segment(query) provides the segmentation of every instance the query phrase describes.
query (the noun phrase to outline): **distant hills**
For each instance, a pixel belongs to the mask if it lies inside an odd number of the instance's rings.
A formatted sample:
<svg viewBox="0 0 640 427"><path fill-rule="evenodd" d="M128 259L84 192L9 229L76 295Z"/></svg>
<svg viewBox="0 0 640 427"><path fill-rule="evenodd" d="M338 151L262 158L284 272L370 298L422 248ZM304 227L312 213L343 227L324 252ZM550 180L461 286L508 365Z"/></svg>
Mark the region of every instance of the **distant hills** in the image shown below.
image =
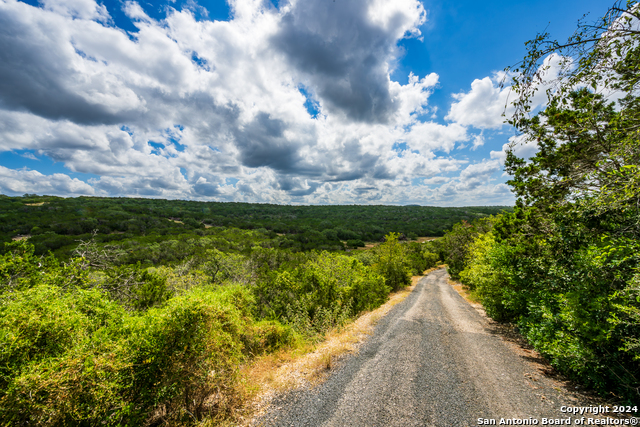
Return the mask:
<svg viewBox="0 0 640 427"><path fill-rule="evenodd" d="M305 250L317 248L331 249L347 240L377 241L390 231L403 233L410 238L421 236L440 236L457 222L489 216L512 208L503 206L467 207L448 207L365 205L298 206L269 204L208 202L153 199L84 197L72 198L30 195L15 197L0 195L0 243L26 237L36 248L36 253L73 248L79 239L87 239L95 229L101 242L118 241L139 236L204 235L215 232L212 228L237 228L247 230L259 230L267 236L292 240L291 244L284 245L296 250Z"/></svg>

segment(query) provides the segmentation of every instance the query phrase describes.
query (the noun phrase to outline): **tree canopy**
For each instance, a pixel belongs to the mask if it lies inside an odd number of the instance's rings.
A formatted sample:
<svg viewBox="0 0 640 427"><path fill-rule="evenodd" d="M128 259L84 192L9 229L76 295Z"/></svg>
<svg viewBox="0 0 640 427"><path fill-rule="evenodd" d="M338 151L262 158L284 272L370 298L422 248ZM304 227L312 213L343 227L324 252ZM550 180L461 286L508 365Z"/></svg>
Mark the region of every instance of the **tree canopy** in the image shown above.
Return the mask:
<svg viewBox="0 0 640 427"><path fill-rule="evenodd" d="M615 399L637 402L640 395L640 120L639 80L640 76L640 13L637 2L615 2L605 16L593 23L582 20L573 36L563 44L542 33L527 44L528 53L520 65L512 68L515 111L509 122L521 133L508 152L504 167L511 176L509 183L517 198L514 212L502 215L494 221L478 220L468 225L455 227L438 243L452 275L456 275L482 302L490 316L497 320L515 322L526 337L560 371ZM519 158L515 150L518 143L535 144L538 151L530 158ZM546 87L547 102L540 111L535 109L534 94ZM559 69L553 70L549 55L560 55ZM449 242L463 242L457 248Z"/></svg>

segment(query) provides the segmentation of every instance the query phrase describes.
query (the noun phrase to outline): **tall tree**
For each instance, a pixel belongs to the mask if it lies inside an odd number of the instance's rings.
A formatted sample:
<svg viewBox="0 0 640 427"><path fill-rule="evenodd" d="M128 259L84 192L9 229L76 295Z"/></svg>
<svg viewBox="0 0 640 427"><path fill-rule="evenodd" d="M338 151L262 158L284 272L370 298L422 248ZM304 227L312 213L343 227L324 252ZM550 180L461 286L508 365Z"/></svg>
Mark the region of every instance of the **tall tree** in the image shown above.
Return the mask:
<svg viewBox="0 0 640 427"><path fill-rule="evenodd" d="M640 68L640 8L638 3L617 1L602 18L592 24L582 20L574 34L564 43L551 39L548 33L539 34L534 40L527 42L528 53L518 68L514 66L513 88L516 93L515 112L510 121L523 135L524 143L537 144L539 151L529 162L518 158L511 149L508 154L505 168L515 178L509 183L514 187L520 206L534 206L540 209L580 206L581 210L590 209L592 215L616 214L628 217L621 232L637 238L640 231L638 219L640 211ZM532 116L532 97L545 84L547 88L548 103L545 109ZM557 77L549 81L549 55L561 55Z"/></svg>

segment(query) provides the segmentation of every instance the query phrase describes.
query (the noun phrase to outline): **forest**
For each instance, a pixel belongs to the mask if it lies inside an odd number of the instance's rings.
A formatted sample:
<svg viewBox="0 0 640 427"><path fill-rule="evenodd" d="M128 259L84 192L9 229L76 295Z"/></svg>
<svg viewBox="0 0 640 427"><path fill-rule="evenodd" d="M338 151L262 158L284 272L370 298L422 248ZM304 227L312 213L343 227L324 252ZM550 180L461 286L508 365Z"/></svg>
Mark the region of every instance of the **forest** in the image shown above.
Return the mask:
<svg viewBox="0 0 640 427"><path fill-rule="evenodd" d="M226 203L149 199L79 197L70 198L30 195L20 197L0 196L0 244L21 236L29 236L29 242L34 245L36 254L46 254L49 250L62 259L68 260L79 240L86 240L96 231L96 241L127 247L128 251L136 252L143 246L161 245L171 241L203 237L227 229L257 230L271 241L270 246L300 251L315 249L322 250L343 250L345 244L352 247L362 247L366 241L377 242L390 232L398 232L411 239L421 236L440 236L460 220L470 220L498 213L508 207L476 207L450 208L411 206L296 206L238 203ZM126 261L160 262L157 256L142 255Z"/></svg>

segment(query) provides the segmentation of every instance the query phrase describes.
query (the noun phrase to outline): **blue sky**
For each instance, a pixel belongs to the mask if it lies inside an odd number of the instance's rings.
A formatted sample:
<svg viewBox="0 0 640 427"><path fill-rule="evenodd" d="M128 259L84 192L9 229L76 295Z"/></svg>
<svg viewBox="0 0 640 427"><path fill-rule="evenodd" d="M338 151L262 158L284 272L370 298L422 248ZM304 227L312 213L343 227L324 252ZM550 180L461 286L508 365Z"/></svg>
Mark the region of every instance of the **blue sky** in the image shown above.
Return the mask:
<svg viewBox="0 0 640 427"><path fill-rule="evenodd" d="M509 91L499 87L501 69L519 61L525 54L524 42L545 29L559 39L567 39L584 13L596 20L609 6L603 1L460 1L374 0L266 1L262 0L138 2L80 0L0 1L0 102L0 193L9 195L36 194L153 197L205 200L317 204L415 204L449 206L513 204L502 168L505 147L515 132L501 122ZM535 147L520 147L523 157L535 152Z"/></svg>

